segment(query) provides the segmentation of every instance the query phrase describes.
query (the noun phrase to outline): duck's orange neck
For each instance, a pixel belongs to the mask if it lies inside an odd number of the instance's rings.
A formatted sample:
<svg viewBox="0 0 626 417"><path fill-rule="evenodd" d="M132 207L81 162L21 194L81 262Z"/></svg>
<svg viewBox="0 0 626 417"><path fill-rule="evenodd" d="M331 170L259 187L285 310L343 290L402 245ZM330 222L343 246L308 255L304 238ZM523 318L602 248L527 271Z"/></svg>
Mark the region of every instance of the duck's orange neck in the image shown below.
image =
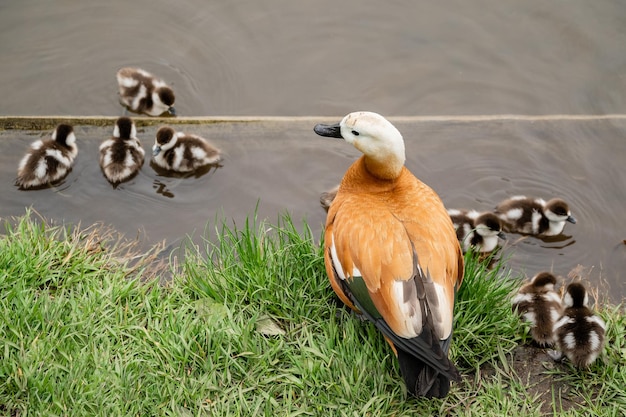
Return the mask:
<svg viewBox="0 0 626 417"><path fill-rule="evenodd" d="M400 160L393 156L389 156L383 159L375 159L364 155L358 161L362 161L364 169L373 177L383 180L393 180L399 177L404 166L404 160Z"/></svg>
<svg viewBox="0 0 626 417"><path fill-rule="evenodd" d="M376 192L384 191L395 187L397 182L400 178L404 168L401 164L398 170L394 169L387 165L378 163L363 156L352 164L345 174L341 186L343 189L355 187L362 190L365 189Z"/></svg>

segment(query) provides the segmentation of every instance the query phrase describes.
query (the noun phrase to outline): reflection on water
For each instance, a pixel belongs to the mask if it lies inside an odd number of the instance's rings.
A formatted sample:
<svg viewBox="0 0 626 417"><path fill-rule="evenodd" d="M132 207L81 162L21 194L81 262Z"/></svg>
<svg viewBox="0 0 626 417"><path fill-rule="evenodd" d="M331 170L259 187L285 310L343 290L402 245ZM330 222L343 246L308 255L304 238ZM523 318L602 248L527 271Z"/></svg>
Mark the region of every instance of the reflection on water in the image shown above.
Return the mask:
<svg viewBox="0 0 626 417"><path fill-rule="evenodd" d="M174 198L174 194L167 188L167 185L161 182L157 179L154 182L153 188L156 190L156 193L168 198Z"/></svg>

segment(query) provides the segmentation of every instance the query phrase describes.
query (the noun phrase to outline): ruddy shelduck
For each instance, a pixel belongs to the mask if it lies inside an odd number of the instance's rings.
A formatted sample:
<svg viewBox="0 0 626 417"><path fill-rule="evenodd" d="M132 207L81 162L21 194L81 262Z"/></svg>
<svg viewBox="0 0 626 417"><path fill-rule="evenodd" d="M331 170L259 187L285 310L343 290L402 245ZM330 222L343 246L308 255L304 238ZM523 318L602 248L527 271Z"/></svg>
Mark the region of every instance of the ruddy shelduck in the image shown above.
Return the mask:
<svg viewBox="0 0 626 417"><path fill-rule="evenodd" d="M371 321L383 334L397 356L408 392L414 396L443 397L449 392L450 380L460 380L460 375L448 356L452 333L455 294L463 279L464 269L463 257L452 223L440 198L433 190L414 176L405 166L405 149L403 137L391 123L379 114L368 112L357 112L346 115L340 123L333 125L316 125L313 131L322 136L342 138L364 153L346 172L327 214L324 255L326 268L332 288L345 304Z"/></svg>

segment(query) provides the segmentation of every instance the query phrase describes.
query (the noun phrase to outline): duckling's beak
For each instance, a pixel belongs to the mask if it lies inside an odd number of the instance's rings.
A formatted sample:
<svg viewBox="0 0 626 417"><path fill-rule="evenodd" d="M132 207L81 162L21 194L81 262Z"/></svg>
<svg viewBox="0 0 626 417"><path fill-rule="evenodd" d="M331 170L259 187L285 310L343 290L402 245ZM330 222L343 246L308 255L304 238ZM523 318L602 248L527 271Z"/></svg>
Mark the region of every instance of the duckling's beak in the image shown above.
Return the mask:
<svg viewBox="0 0 626 417"><path fill-rule="evenodd" d="M171 107L168 109L168 113L173 116L176 116L177 115L176 110L174 107Z"/></svg>
<svg viewBox="0 0 626 417"><path fill-rule="evenodd" d="M501 239L503 240L507 240L506 236L504 232L500 231L497 236Z"/></svg>
<svg viewBox="0 0 626 417"><path fill-rule="evenodd" d="M576 224L577 222L577 221L574 217L570 215L566 220L567 221L573 224Z"/></svg>
<svg viewBox="0 0 626 417"><path fill-rule="evenodd" d="M157 156L160 152L162 147L156 144L155 144L152 149L153 152L153 156Z"/></svg>
<svg viewBox="0 0 626 417"><path fill-rule="evenodd" d="M321 136L336 138L342 139L340 124L338 123L333 125L317 124L314 128L315 133Z"/></svg>

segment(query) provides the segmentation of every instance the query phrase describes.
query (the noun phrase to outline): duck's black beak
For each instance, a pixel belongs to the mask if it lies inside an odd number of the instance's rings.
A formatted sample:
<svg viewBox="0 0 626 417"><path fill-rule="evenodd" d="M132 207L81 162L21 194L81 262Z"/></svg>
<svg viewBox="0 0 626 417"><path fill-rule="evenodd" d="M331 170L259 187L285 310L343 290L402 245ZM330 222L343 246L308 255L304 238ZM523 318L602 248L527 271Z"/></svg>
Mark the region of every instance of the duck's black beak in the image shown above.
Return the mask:
<svg viewBox="0 0 626 417"><path fill-rule="evenodd" d="M171 116L175 116L177 115L176 110L174 107L170 107L168 110L168 112Z"/></svg>
<svg viewBox="0 0 626 417"><path fill-rule="evenodd" d="M506 240L507 239L505 233L501 231L500 231L497 236L501 239L504 240Z"/></svg>
<svg viewBox="0 0 626 417"><path fill-rule="evenodd" d="M573 224L576 224L577 222L577 221L574 217L570 215L566 220L567 221Z"/></svg>
<svg viewBox="0 0 626 417"><path fill-rule="evenodd" d="M157 156L161 151L161 146L155 144L152 149L153 153L153 156Z"/></svg>
<svg viewBox="0 0 626 417"><path fill-rule="evenodd" d="M321 136L336 138L342 139L340 124L338 123L333 125L317 124L314 128L315 133Z"/></svg>

